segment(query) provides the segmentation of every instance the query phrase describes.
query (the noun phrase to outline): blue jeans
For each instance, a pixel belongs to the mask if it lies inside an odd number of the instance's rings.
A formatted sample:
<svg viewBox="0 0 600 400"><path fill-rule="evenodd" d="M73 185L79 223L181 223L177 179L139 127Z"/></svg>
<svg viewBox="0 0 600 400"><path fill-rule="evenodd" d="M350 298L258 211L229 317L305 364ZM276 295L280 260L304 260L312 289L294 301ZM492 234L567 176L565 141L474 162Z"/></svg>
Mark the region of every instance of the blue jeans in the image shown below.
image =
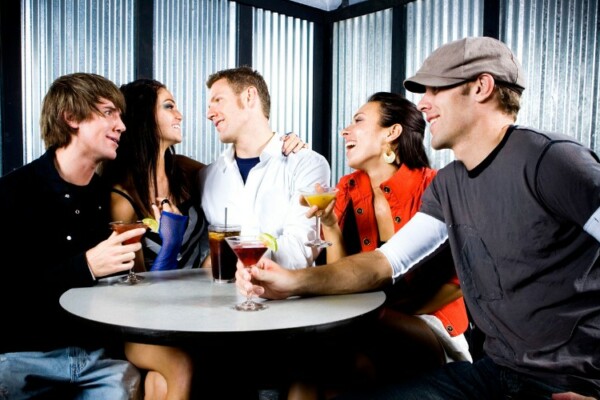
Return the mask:
<svg viewBox="0 0 600 400"><path fill-rule="evenodd" d="M569 390L559 387L553 387L527 376L497 365L488 357L484 357L472 364L468 362L455 362L447 364L435 372L414 381L377 388L368 392L353 393L336 397L336 400L362 399L379 400L468 400L494 400L498 399L543 400L550 399L552 393L566 392Z"/></svg>
<svg viewBox="0 0 600 400"><path fill-rule="evenodd" d="M128 361L106 358L103 349L91 351L76 347L69 347L47 352L20 352L0 354L0 400L13 400L37 398L47 399L58 398L70 398L83 400L102 399L124 400L137 398L139 393L140 379L139 371Z"/></svg>

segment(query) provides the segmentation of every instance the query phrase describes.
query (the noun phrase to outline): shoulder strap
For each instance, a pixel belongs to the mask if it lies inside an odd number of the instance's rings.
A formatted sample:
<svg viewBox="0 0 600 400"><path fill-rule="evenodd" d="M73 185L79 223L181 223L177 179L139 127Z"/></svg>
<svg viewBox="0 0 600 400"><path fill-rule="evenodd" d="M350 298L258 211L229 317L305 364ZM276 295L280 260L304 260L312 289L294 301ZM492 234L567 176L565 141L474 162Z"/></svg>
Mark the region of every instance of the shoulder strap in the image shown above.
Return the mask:
<svg viewBox="0 0 600 400"><path fill-rule="evenodd" d="M127 200L130 204L134 210L138 218L139 219L145 218L144 217L143 212L137 206L134 202L134 200L126 193L120 190L115 188L111 188L111 192L118 194Z"/></svg>

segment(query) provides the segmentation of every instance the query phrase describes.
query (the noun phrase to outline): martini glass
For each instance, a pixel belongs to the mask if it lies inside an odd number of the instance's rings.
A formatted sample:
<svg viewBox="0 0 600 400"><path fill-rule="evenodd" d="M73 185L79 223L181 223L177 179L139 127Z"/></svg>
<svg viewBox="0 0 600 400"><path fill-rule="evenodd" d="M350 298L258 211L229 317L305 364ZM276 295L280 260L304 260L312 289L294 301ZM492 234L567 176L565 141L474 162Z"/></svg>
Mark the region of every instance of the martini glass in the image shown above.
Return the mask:
<svg viewBox="0 0 600 400"><path fill-rule="evenodd" d="M147 225L141 221L137 221L132 223L126 223L122 221L117 221L109 223L112 230L119 234L132 229L141 228L147 228ZM137 275L132 267L129 272L127 276L120 278L119 281L121 283L133 285L138 283L144 279L144 277ZM122 243L125 245L140 242L143 235L139 235L127 240Z"/></svg>
<svg viewBox="0 0 600 400"><path fill-rule="evenodd" d="M305 242L306 246L317 248L325 248L331 246L332 243L321 239L321 216L323 212L327 207L336 197L338 189L320 185L316 185L313 187L309 187L300 189L300 192L306 201L310 206L317 206L318 210L315 214L316 224L316 235L315 239Z"/></svg>
<svg viewBox="0 0 600 400"><path fill-rule="evenodd" d="M245 268L250 268L257 263L267 250L267 245L260 239L258 235L239 235L237 236L233 236L225 237L225 239ZM239 304L235 305L234 309L241 311L259 311L267 308L266 305L252 301L253 292L250 292L247 296L247 300Z"/></svg>

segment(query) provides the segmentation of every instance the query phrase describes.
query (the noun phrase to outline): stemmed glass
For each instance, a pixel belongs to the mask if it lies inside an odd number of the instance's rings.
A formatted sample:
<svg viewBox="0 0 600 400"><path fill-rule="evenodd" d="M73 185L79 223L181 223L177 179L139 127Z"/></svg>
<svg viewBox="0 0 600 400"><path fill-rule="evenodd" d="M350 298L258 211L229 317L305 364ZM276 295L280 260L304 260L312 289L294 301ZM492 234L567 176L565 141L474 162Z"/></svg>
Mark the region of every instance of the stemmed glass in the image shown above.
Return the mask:
<svg viewBox="0 0 600 400"><path fill-rule="evenodd" d="M226 241L238 258L243 264L245 268L250 268L257 263L267 250L267 244L261 240L258 235L240 235L225 237ZM266 305L252 301L253 292L250 292L247 296L247 300L234 306L235 309L241 311L257 311L267 309Z"/></svg>
<svg viewBox="0 0 600 400"><path fill-rule="evenodd" d="M317 206L319 211L315 212L316 226L316 235L315 239L305 242L306 246L318 248L324 248L332 245L332 243L321 239L321 216L323 212L327 207L336 197L338 190L337 188L318 184L312 187L303 188L299 190L309 206Z"/></svg>
<svg viewBox="0 0 600 400"><path fill-rule="evenodd" d="M114 221L109 224L112 230L119 234L132 229L141 228L148 228L146 224L141 221L137 221L132 223L126 223L122 221ZM138 283L144 279L144 277L137 275L132 267L129 272L128 275L119 279L120 283L133 285ZM123 244L125 245L140 242L143 235L139 235L124 241Z"/></svg>

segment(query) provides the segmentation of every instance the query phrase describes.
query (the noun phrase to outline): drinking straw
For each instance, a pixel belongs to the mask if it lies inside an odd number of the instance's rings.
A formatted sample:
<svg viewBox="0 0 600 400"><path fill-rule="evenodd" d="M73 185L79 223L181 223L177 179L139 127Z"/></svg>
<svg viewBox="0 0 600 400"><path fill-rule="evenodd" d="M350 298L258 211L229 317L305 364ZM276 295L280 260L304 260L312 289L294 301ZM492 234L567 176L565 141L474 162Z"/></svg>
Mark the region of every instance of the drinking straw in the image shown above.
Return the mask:
<svg viewBox="0 0 600 400"><path fill-rule="evenodd" d="M227 207L225 207L225 222L224 224L226 229L227 227Z"/></svg>

